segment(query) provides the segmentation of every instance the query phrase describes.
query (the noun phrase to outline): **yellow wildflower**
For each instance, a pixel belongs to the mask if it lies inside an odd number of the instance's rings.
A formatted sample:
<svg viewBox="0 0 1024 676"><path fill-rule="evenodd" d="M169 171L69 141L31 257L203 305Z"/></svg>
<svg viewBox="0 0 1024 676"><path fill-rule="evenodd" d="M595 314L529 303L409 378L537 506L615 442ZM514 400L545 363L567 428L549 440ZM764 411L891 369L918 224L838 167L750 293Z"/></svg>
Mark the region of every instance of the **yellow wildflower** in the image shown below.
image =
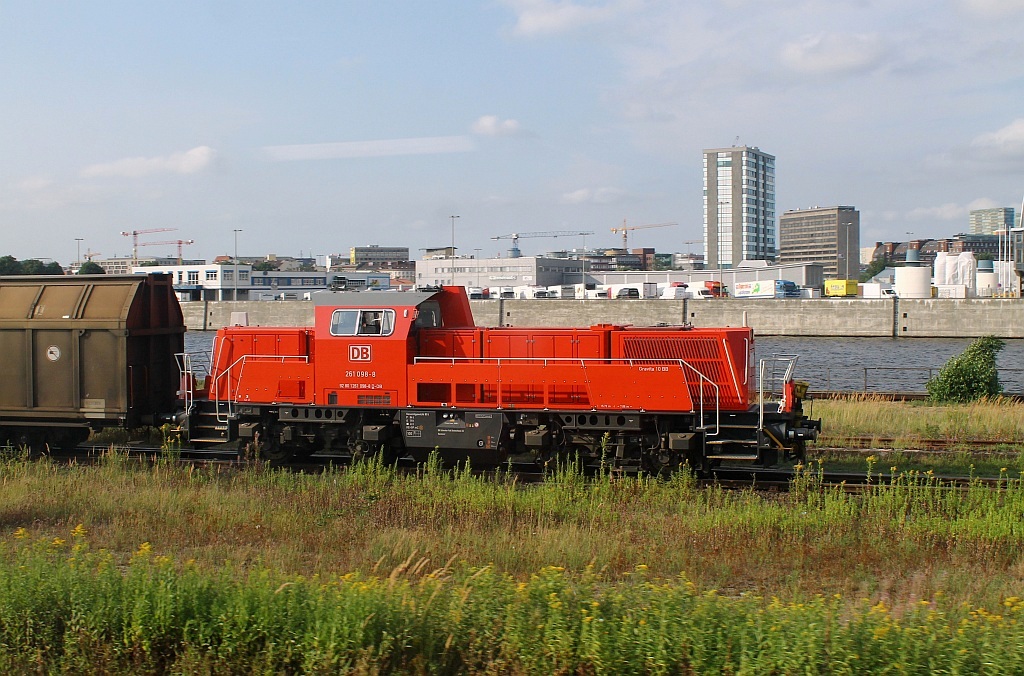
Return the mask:
<svg viewBox="0 0 1024 676"><path fill-rule="evenodd" d="M29 535L28 531L24 527L20 527L14 531L14 537L18 539L23 539L28 537Z"/></svg>

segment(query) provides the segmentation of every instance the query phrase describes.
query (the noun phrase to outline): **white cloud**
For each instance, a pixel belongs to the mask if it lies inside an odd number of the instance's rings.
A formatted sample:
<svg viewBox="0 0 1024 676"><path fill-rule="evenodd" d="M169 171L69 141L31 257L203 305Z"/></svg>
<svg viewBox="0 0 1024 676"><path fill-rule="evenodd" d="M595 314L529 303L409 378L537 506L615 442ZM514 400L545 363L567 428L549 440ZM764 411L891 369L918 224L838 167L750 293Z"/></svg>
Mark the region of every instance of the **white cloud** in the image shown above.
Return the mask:
<svg viewBox="0 0 1024 676"><path fill-rule="evenodd" d="M874 68L882 62L887 52L884 42L878 34L833 34L819 33L805 36L796 42L791 42L783 46L780 55L783 63L795 72L818 75L863 72Z"/></svg>
<svg viewBox="0 0 1024 676"><path fill-rule="evenodd" d="M20 181L15 185L16 189L22 192L36 192L47 189L53 185L52 179L42 176L31 176Z"/></svg>
<svg viewBox="0 0 1024 676"><path fill-rule="evenodd" d="M449 136L348 142L271 146L262 148L267 157L274 161L296 161L330 159L343 159L468 152L476 150L475 143L467 136Z"/></svg>
<svg viewBox="0 0 1024 676"><path fill-rule="evenodd" d="M968 208L954 203L948 203L937 206L931 207L919 207L912 210L906 214L906 218L913 221L936 220L950 221L953 220L964 220L968 215Z"/></svg>
<svg viewBox="0 0 1024 676"><path fill-rule="evenodd" d="M513 119L502 120L493 115L485 115L477 119L472 126L472 132L478 135L495 137L500 136L511 136L520 133L520 125L518 121Z"/></svg>
<svg viewBox="0 0 1024 676"><path fill-rule="evenodd" d="M616 201L626 193L620 189L609 187L602 187L597 189L583 188L565 193L561 197L562 204L582 204L586 203L603 204L608 204Z"/></svg>
<svg viewBox="0 0 1024 676"><path fill-rule="evenodd" d="M570 0L505 0L504 4L510 7L517 15L517 21L514 30L516 34L523 36L549 35L569 32L584 26L607 22L631 7L633 3L627 0L600 5L588 5L575 3Z"/></svg>
<svg viewBox="0 0 1024 676"><path fill-rule="evenodd" d="M983 209L997 208L1003 205L1001 205L991 198L983 197L971 201L967 206L968 211Z"/></svg>
<svg viewBox="0 0 1024 676"><path fill-rule="evenodd" d="M1006 126L994 132L984 133L974 138L971 143L971 147L980 158L989 157L1015 159L1024 159L1024 118L1018 118Z"/></svg>
<svg viewBox="0 0 1024 676"><path fill-rule="evenodd" d="M91 165L83 169L79 174L85 178L116 177L137 178L158 173L192 174L205 169L213 160L216 151L207 146L200 146L190 150L159 157L139 157L125 158L111 162Z"/></svg>
<svg viewBox="0 0 1024 676"><path fill-rule="evenodd" d="M960 0L959 5L969 12L975 14L985 17L1000 17L1024 11L1024 0Z"/></svg>

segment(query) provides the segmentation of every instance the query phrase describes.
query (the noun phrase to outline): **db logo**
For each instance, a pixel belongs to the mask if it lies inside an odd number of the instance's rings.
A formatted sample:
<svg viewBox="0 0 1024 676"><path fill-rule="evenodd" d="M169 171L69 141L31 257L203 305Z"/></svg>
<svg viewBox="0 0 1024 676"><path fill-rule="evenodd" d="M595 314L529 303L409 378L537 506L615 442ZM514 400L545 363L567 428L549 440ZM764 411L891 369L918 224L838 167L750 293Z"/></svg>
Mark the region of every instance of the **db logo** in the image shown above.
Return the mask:
<svg viewBox="0 0 1024 676"><path fill-rule="evenodd" d="M371 347L370 345L350 345L349 350L349 360L355 362L368 362L372 360Z"/></svg>

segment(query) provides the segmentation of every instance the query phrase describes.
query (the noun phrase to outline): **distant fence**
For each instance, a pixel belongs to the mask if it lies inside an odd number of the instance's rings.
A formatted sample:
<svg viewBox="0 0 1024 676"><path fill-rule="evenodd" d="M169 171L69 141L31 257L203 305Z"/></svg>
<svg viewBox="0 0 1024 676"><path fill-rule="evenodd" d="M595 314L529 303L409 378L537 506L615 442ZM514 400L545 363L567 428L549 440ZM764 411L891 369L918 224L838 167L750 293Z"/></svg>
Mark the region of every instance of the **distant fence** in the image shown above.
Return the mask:
<svg viewBox="0 0 1024 676"><path fill-rule="evenodd" d="M932 379L942 367L862 367L862 392L925 391L926 382ZM1010 385L1016 392L1024 393L1024 368L997 368L1001 383ZM832 391L832 369L826 369L823 390ZM844 368L841 380L848 382L851 368Z"/></svg>

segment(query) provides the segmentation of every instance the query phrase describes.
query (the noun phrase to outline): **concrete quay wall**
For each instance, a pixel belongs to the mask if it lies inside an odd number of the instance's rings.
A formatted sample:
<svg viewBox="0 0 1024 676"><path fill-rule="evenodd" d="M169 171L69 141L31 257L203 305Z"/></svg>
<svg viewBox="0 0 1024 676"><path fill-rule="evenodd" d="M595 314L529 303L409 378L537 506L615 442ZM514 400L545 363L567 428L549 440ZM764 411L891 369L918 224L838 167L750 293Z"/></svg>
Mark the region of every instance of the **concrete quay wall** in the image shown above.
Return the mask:
<svg viewBox="0 0 1024 676"><path fill-rule="evenodd" d="M586 326L602 323L648 325L691 323L697 326L752 326L758 335L848 337L937 337L966 338L991 335L1003 338L1024 338L1024 301L1013 299L882 299L874 300L854 299L774 300L723 299L719 300L502 300L470 301L476 323L482 326ZM189 330L214 330L230 323L232 312L247 312L249 325L276 326L305 326L313 323L313 304L308 301L199 301L181 303Z"/></svg>

